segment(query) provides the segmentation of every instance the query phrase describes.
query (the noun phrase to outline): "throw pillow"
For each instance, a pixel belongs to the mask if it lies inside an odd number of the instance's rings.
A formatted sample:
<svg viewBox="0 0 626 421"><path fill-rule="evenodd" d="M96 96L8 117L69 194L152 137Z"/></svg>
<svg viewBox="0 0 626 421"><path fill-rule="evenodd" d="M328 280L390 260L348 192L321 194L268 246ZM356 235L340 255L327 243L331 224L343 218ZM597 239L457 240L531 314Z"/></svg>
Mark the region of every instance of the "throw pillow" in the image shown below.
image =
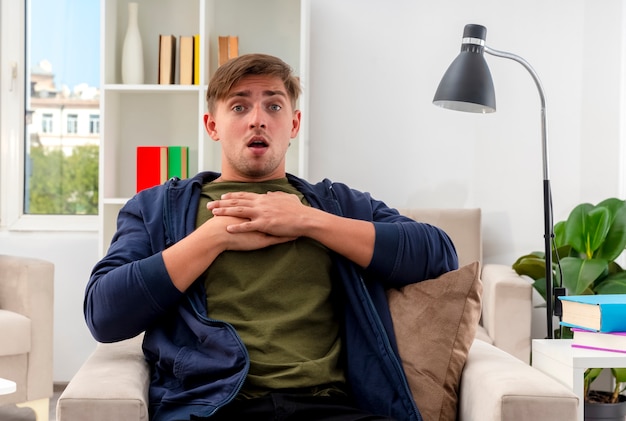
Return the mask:
<svg viewBox="0 0 626 421"><path fill-rule="evenodd" d="M475 262L457 270L446 273L435 279L408 285L400 289L388 290L388 298L399 352L413 397L425 421L442 420L455 420L457 415L458 391L461 373L476 332L481 313L482 284L479 277L479 263Z"/></svg>

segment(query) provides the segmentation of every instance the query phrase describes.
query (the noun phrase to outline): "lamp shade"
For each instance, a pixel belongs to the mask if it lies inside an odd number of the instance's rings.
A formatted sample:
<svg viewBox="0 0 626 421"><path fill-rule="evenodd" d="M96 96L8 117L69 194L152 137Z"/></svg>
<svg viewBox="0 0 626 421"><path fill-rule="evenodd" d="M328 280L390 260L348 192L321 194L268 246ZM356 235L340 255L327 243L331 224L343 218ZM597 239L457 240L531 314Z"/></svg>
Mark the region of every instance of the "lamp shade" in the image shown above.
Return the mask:
<svg viewBox="0 0 626 421"><path fill-rule="evenodd" d="M486 36L486 27L479 25L469 24L464 27L463 40L460 53L446 71L438 87L433 100L433 104L445 108L461 111L480 113L488 113L496 111L495 93L491 74L484 57L484 47Z"/></svg>

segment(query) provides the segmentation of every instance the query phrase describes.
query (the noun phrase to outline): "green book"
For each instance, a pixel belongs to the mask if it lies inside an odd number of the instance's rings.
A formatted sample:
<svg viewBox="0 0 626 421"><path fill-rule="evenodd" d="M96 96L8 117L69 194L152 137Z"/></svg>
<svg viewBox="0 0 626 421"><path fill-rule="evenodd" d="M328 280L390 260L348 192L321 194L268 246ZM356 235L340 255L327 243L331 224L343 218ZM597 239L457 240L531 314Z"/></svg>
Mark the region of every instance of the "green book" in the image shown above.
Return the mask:
<svg viewBox="0 0 626 421"><path fill-rule="evenodd" d="M181 179L188 178L188 147L184 146L168 146L168 178L177 177Z"/></svg>

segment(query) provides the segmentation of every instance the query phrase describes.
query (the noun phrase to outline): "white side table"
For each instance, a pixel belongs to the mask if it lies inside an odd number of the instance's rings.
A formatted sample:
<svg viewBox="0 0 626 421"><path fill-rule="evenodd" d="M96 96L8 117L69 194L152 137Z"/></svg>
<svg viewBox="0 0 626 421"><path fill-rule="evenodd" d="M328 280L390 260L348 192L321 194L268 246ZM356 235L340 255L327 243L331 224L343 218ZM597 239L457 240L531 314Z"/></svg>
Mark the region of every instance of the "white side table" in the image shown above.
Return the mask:
<svg viewBox="0 0 626 421"><path fill-rule="evenodd" d="M13 393L16 391L16 383L10 380L4 379L5 378L0 378L0 395L8 394Z"/></svg>
<svg viewBox="0 0 626 421"><path fill-rule="evenodd" d="M584 385L583 378L586 368L626 368L626 354L622 353L576 348L572 348L572 340L560 339L534 339L532 343L532 366L547 374L571 389L579 397L578 416L579 421L584 421Z"/></svg>

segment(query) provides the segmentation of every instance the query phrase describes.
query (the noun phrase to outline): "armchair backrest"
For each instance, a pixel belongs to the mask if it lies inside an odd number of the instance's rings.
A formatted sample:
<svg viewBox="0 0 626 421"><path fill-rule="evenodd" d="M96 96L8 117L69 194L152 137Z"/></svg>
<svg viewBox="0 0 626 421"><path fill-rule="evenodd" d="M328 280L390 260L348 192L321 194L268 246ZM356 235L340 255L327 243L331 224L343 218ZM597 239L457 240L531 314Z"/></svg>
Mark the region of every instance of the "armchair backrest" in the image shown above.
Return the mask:
<svg viewBox="0 0 626 421"><path fill-rule="evenodd" d="M459 266L461 267L474 261L478 261L482 263L482 242L481 219L481 208L462 209L413 208L411 209L399 209L400 213L418 221L430 224L438 227L444 230L451 238L456 248L459 259Z"/></svg>

